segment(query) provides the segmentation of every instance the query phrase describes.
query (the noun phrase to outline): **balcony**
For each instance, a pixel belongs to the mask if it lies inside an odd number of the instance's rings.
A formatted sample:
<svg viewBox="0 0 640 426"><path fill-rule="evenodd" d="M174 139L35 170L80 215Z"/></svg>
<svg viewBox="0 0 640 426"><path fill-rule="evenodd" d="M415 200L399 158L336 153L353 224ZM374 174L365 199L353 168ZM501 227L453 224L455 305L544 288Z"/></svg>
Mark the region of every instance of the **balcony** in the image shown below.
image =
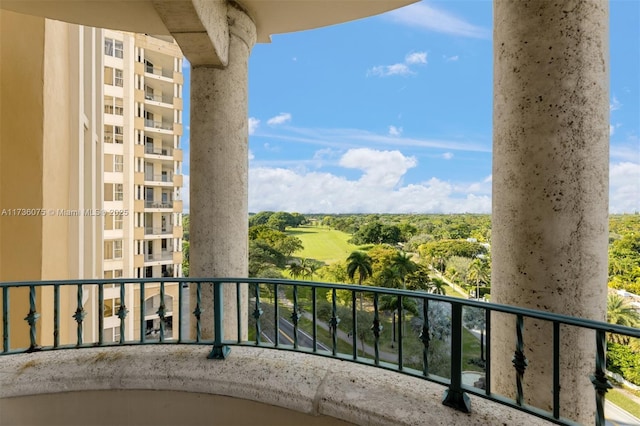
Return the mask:
<svg viewBox="0 0 640 426"><path fill-rule="evenodd" d="M162 130L173 131L174 127L174 123L168 122L158 121L149 119L145 119L144 122L144 126L148 128L157 129Z"/></svg>
<svg viewBox="0 0 640 426"><path fill-rule="evenodd" d="M156 202L152 200L145 200L145 204L144 205L145 209L173 209L174 202L170 201Z"/></svg>
<svg viewBox="0 0 640 426"><path fill-rule="evenodd" d="M155 174L145 173L144 178L145 184L149 185L150 184L171 184L165 186L173 186L173 173L169 173Z"/></svg>
<svg viewBox="0 0 640 426"><path fill-rule="evenodd" d="M172 227L168 227L164 226L166 227L145 227L145 232L144 230L145 235L166 235L173 234L173 230Z"/></svg>
<svg viewBox="0 0 640 426"><path fill-rule="evenodd" d="M173 261L173 250L168 250L158 253L153 253L151 254L145 253L144 258L146 263L147 262L172 261Z"/></svg>
<svg viewBox="0 0 640 426"><path fill-rule="evenodd" d="M171 157L173 153L173 149L171 148L153 148L155 147L148 145L150 146L145 146L145 154L163 156Z"/></svg>
<svg viewBox="0 0 640 426"><path fill-rule="evenodd" d="M562 332L574 327L590 332L596 344L595 362L592 380L597 408L596 425L604 425L606 381L604 366L605 332L640 338L640 330L527 309L403 290L298 281L266 279L189 279L169 278L159 282L160 301L156 315L160 319L157 339L150 340L144 328L145 292L158 287L158 278L146 279L16 283L2 283L2 345L0 371L0 407L7 419L40 417L45 425L49 414L78 416L73 407L90 412L126 397L136 397L135 407L183 398L197 413L181 408L175 423L187 424L192 415L206 417L205 402L222 407L215 417L224 424L255 424L271 420L269 424L512 424L516 425L573 424L561 415L560 398L559 342ZM463 311L480 308L487 322L486 339L491 342L491 318L497 314L512 318L515 376L514 397L498 394L492 387L488 369L484 381L468 382L462 369L463 345ZM548 337L557 349L549 368L554 372L553 405L549 411L527 405L522 390L527 364L522 354L526 339L522 322L534 320L551 324L553 331ZM117 313L120 322L119 341L106 344L102 329L104 286L119 282L120 300L130 301L130 306L121 305ZM397 349L392 355L381 350L380 333L384 315L382 301L395 298L397 322ZM178 282L190 287L179 292L179 315L172 317L173 339L167 339L165 286ZM444 371L431 357L430 346L442 341L450 348ZM432 324L433 311L441 310L449 320L448 337L443 340ZM118 415L136 424L141 417L160 419L148 410L123 409L134 417ZM213 336L204 336L211 325L202 320L203 307L214 305ZM410 303L418 306L414 318L422 319L416 328L403 323ZM248 309L223 312L224 296L232 299ZM325 294L331 295L327 320L318 310ZM358 326L363 310L358 308L361 295L366 298L368 321ZM418 344L423 354L416 359L408 356L409 348ZM37 410L21 410L38 401L49 402ZM346 301L349 309L339 314L337 299ZM351 333L347 334L338 327L341 321L350 323ZM132 320L139 323L138 331L129 332ZM69 306L61 305L61 300L77 300ZM359 350L364 334L369 343ZM491 352L486 353L487 366L491 366ZM351 341L351 350L339 349ZM84 405L77 398L90 398ZM257 416L253 421L246 418L252 413ZM219 420L228 413L230 421Z"/></svg>
<svg viewBox="0 0 640 426"><path fill-rule="evenodd" d="M169 79L173 79L173 71L172 69L154 66L148 65L150 64L145 64L144 70L146 75L148 76L163 77Z"/></svg>
<svg viewBox="0 0 640 426"><path fill-rule="evenodd" d="M145 100L153 102L161 103L170 105L172 108L173 104L173 96L169 96L161 94L147 93L145 93Z"/></svg>

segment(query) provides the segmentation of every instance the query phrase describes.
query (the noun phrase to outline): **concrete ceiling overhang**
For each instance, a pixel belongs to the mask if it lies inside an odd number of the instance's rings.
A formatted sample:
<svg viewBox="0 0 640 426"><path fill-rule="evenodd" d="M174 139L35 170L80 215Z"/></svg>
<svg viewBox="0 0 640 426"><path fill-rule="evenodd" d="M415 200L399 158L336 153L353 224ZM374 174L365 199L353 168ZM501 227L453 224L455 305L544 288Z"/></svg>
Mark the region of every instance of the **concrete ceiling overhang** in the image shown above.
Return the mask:
<svg viewBox="0 0 640 426"><path fill-rule="evenodd" d="M13 0L1 0L0 8L17 12L83 25L157 35L171 35L176 39L186 57L195 65L225 66L228 60L228 30L226 16L226 0ZM414 3L419 0L241 0L236 3L247 12L257 26L257 43L269 43L272 35L312 29L342 23L383 13Z"/></svg>

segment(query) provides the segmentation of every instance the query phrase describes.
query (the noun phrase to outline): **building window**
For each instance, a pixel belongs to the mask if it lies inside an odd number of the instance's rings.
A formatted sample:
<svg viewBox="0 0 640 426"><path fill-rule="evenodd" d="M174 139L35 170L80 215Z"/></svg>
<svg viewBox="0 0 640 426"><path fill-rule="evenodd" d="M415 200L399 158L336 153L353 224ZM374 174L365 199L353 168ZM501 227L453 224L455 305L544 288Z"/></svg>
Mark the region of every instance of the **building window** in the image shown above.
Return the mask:
<svg viewBox="0 0 640 426"><path fill-rule="evenodd" d="M123 87L123 70L115 68L109 67L104 67L104 84L114 86Z"/></svg>
<svg viewBox="0 0 640 426"><path fill-rule="evenodd" d="M122 98L106 96L104 99L104 110L105 114L111 114L120 115L120 116L124 115L123 102Z"/></svg>
<svg viewBox="0 0 640 426"><path fill-rule="evenodd" d="M122 240L116 240L114 241L113 242L113 253L114 259L121 259L122 257Z"/></svg>
<svg viewBox="0 0 640 426"><path fill-rule="evenodd" d="M123 172L123 165L124 157L121 155L114 155L114 171L117 172Z"/></svg>
<svg viewBox="0 0 640 426"><path fill-rule="evenodd" d="M123 184L114 184L114 200L117 201L123 201Z"/></svg>
<svg viewBox="0 0 640 426"><path fill-rule="evenodd" d="M122 240L109 240L104 242L104 260L118 259L122 259Z"/></svg>
<svg viewBox="0 0 640 426"><path fill-rule="evenodd" d="M118 126L104 125L104 143L112 143L123 144L123 126ZM105 106L106 108L106 103Z"/></svg>
<svg viewBox="0 0 640 426"><path fill-rule="evenodd" d="M112 298L110 299L106 299L105 298L103 307L104 311L104 317L110 317L115 316L117 315L121 305L120 298Z"/></svg>
<svg viewBox="0 0 640 426"><path fill-rule="evenodd" d="M105 38L105 48L104 55L110 56L118 58L123 58L123 41L116 40L109 38Z"/></svg>
<svg viewBox="0 0 640 426"><path fill-rule="evenodd" d="M114 217L113 215L114 221L114 229L123 229L123 216L121 215L115 215Z"/></svg>

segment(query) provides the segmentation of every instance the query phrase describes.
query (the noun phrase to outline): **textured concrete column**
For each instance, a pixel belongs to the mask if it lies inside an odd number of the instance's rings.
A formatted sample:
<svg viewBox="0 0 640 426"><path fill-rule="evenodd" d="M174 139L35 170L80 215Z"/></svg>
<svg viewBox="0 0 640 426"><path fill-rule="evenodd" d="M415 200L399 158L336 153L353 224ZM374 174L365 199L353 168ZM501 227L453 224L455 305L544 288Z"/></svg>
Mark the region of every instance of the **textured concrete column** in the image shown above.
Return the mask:
<svg viewBox="0 0 640 426"><path fill-rule="evenodd" d="M248 58L256 37L255 25L248 15L229 3L227 12L230 32L229 62L226 68L199 66L192 69L191 78L190 167L190 277L246 277L248 273ZM226 286L224 291L225 331L225 339L236 339L236 295L235 286ZM210 286L203 286L202 298L205 312L201 317L203 338L211 338L213 331L212 306L212 291ZM246 318L247 295L244 290L242 308ZM191 311L195 306L195 289L191 289Z"/></svg>
<svg viewBox="0 0 640 426"><path fill-rule="evenodd" d="M604 321L606 314L608 207L609 68L608 43L608 4L607 0L531 1L495 0L494 6L494 124L492 254L492 301ZM573 328L561 328L561 414L585 424L594 424L595 396L589 377L595 369L595 337L593 332L579 332ZM551 411L552 404L552 327L525 319L524 346L529 365L524 374L524 401ZM515 397L516 381L512 360L516 344L515 317L495 315L493 319L492 360L492 386L498 392Z"/></svg>

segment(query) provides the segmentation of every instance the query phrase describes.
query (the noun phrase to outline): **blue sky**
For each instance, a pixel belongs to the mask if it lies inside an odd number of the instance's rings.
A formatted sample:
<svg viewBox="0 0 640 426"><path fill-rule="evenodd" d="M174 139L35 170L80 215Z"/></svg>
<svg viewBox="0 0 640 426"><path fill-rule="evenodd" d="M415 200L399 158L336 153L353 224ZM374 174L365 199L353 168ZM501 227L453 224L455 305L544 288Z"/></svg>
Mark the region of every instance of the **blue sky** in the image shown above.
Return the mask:
<svg viewBox="0 0 640 426"><path fill-rule="evenodd" d="M267 210L312 213L490 213L491 204L492 92L492 3L488 1L424 1L394 12L349 23L309 31L273 36L270 44L255 45L249 62L249 211ZM611 102L610 213L640 212L640 2L633 0L612 0L610 7ZM186 82L183 147L185 151L184 173L188 176L188 86ZM185 205L188 209L188 187L184 190ZM190 76L186 66L185 82Z"/></svg>

